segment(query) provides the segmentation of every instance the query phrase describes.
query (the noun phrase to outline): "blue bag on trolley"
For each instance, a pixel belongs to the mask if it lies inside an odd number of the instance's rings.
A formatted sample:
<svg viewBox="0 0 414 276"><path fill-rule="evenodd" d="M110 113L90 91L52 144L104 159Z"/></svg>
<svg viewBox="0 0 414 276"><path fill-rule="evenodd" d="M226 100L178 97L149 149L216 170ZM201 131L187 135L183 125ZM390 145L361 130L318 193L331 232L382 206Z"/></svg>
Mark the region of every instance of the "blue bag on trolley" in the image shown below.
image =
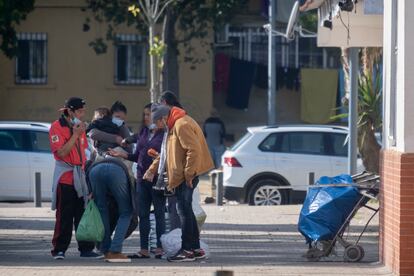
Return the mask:
<svg viewBox="0 0 414 276"><path fill-rule="evenodd" d="M353 184L352 176L345 174L332 177L322 177L315 183L321 186L309 188L305 201L301 210L298 225L298 230L306 239L307 243L322 241L332 240L335 236L361 197L357 188ZM332 186L322 187L325 184L342 184L338 187ZM343 184L349 184L349 186L343 186Z"/></svg>

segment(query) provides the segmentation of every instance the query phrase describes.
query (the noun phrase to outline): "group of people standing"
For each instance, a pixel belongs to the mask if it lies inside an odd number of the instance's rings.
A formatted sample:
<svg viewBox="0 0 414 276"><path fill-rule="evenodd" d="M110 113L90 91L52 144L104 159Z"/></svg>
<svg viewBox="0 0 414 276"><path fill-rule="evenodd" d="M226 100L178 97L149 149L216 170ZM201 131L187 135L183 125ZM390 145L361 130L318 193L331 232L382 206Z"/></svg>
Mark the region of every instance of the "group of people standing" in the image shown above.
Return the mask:
<svg viewBox="0 0 414 276"><path fill-rule="evenodd" d="M141 130L131 135L126 125L127 109L121 102L115 102L111 109L103 107L96 109L92 122L88 125L84 122L86 102L82 99L73 97L66 101L60 118L52 123L50 131L50 145L56 161L54 177L52 209L56 211L56 220L51 253L55 259L63 259L70 243L73 226L76 230L87 202L93 198L100 212L105 230L104 240L98 245L92 242L78 241L78 248L81 257L103 258L109 262L130 262L132 258L150 258L152 252L155 258L162 258L164 254L160 238L166 231L165 215L167 202L170 221L170 229L182 228L182 247L174 256L168 257L168 261L176 262L191 261L205 257L205 253L200 247L200 231L192 207L193 192L199 181L198 177L214 168L214 164L203 131L181 106L172 92L164 92L158 103L149 104L144 107ZM139 217L140 249L136 254L126 255L121 252L124 239L132 233L136 227L136 217ZM150 214L153 205L156 225L157 249L149 252ZM93 142L93 151L87 159L88 136ZM132 175L131 163L137 162L136 175ZM96 245L99 251L93 251Z"/></svg>

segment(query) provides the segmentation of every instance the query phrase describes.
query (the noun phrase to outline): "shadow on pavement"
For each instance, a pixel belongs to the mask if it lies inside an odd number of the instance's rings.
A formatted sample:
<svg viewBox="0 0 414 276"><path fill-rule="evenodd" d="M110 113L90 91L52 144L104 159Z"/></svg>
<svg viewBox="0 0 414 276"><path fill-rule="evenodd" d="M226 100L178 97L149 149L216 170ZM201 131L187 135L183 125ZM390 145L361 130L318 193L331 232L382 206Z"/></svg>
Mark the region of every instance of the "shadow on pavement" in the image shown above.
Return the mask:
<svg viewBox="0 0 414 276"><path fill-rule="evenodd" d="M308 248L303 237L297 231L297 224L267 224L263 225L255 224L242 224L208 223L204 225L201 237L209 246L211 256L208 260L198 261L194 263L176 264L169 263L165 260L135 260L130 264L104 264L102 260L79 258L76 242L72 242L70 249L66 252L67 258L63 261L54 261L50 255L51 239L53 234L54 220L49 218L11 219L0 218L0 266L26 266L43 267L52 266L56 267L75 266L161 266L187 266L191 267L230 266L262 266L311 264L302 256ZM368 226L367 235L360 241L366 253L363 263L373 263L378 261L378 226ZM139 245L139 236L136 231L133 236L125 241L123 251L128 253L137 252ZM324 264L329 265L336 262L342 262L343 250L339 245L337 255L323 260ZM352 226L349 233L354 239L362 230L363 226ZM352 266L356 264L346 264Z"/></svg>

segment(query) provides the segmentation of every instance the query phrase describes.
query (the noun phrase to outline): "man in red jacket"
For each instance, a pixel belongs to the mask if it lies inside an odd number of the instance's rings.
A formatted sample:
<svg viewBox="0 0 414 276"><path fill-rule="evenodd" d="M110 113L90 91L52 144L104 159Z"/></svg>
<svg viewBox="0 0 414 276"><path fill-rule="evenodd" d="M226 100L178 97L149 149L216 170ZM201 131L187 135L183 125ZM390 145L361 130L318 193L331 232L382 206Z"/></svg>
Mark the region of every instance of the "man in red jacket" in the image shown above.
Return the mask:
<svg viewBox="0 0 414 276"><path fill-rule="evenodd" d="M83 185L84 183L78 184L78 175L83 175L86 159L85 150L88 146L85 133L86 125L82 120L85 115L85 101L80 98L72 97L66 101L60 118L52 123L49 133L50 146L56 162L54 176L53 187L52 210L56 210L56 220L53 239L52 241L53 247L51 253L54 258L60 260L65 258L65 253L71 241L72 231L74 224L76 230L83 213L85 204L87 200L88 189ZM94 243L88 242L78 242L78 247L81 257L97 257L100 256L93 251ZM76 178L76 184L74 180L74 173Z"/></svg>

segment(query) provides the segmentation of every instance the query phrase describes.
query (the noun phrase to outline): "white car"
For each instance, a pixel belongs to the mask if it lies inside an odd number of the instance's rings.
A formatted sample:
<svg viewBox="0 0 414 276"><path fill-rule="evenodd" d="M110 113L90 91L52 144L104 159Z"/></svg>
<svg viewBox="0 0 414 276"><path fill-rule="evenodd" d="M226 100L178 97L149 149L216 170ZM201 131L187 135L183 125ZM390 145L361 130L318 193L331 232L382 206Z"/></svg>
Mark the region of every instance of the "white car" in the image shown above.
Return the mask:
<svg viewBox="0 0 414 276"><path fill-rule="evenodd" d="M223 168L223 182L225 198L242 202L246 202L252 205L277 205L301 202L305 196L309 183L309 174L313 172L315 181L322 176L333 176L347 172L347 146L346 139L348 131L347 127L335 126L295 125L281 126L271 126L253 127L247 128L248 132L232 147L223 154L222 162ZM362 161L358 158L358 171L363 171Z"/></svg>
<svg viewBox="0 0 414 276"><path fill-rule="evenodd" d="M52 154L50 148L48 135L50 124L37 122L0 122L0 200L5 201L20 201L33 200L35 183L35 173L40 171L41 177L41 194L43 200L51 200L52 180L55 162Z"/></svg>

